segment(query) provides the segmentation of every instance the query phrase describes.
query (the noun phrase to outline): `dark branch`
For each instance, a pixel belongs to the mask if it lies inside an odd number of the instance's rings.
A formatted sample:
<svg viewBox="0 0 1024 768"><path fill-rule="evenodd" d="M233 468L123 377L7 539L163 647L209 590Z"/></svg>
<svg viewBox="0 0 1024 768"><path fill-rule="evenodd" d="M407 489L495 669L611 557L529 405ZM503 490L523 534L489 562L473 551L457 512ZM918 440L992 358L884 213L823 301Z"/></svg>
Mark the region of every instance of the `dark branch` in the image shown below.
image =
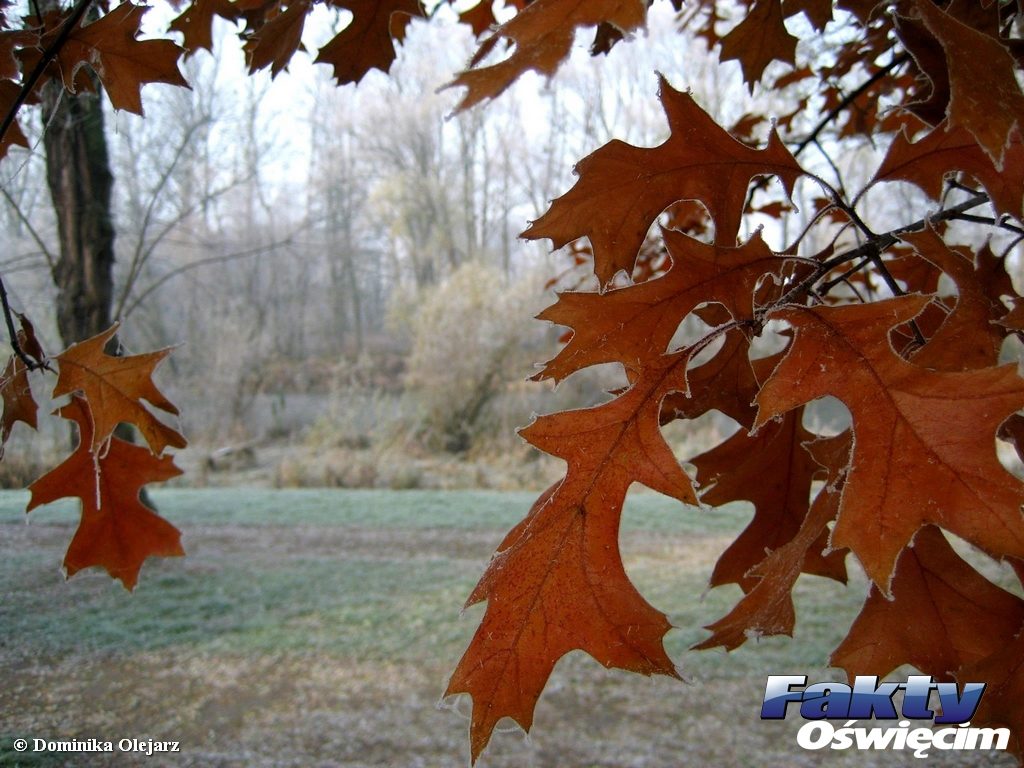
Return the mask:
<svg viewBox="0 0 1024 768"><path fill-rule="evenodd" d="M0 300L9 337L10 344L15 354L22 362L28 370L34 370L45 367L45 363L34 361L29 358L22 348L14 322L13 313L10 306L6 286L0 276Z"/></svg>

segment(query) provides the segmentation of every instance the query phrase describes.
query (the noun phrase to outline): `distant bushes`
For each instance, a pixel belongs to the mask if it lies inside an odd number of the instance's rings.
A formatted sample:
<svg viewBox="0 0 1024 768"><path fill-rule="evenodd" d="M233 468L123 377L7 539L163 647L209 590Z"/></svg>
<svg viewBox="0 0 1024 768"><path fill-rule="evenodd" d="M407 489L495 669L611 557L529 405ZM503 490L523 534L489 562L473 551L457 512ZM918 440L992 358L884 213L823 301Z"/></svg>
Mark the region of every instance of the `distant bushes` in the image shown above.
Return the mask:
<svg viewBox="0 0 1024 768"><path fill-rule="evenodd" d="M494 433L501 427L491 406L510 382L521 380L530 368L530 341L536 348L540 324L529 319L529 306L544 301L543 293L533 281L516 279L511 285L497 269L477 264L464 264L446 280L424 296L411 318L412 347L405 375L406 394L416 406L415 438L429 449L457 453L464 452L480 439Z"/></svg>

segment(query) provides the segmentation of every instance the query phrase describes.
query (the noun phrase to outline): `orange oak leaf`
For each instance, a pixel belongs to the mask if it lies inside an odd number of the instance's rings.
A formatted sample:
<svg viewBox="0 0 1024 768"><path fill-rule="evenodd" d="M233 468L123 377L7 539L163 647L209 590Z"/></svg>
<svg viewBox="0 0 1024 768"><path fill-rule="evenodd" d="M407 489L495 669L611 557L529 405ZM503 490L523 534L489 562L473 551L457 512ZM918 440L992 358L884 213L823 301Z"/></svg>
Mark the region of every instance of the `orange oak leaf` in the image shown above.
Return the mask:
<svg viewBox="0 0 1024 768"><path fill-rule="evenodd" d="M819 464L804 446L816 437L802 426L803 408L798 408L763 426L752 436L741 430L716 447L690 460L697 468L697 479L702 488L701 501L716 507L736 501L750 501L755 506L754 518L719 558L710 579L711 587L735 582L749 592L759 580L748 572L765 558L766 551L781 548L796 536L808 515L812 480L820 471ZM845 553L821 554L827 548L827 532L822 525L818 527L819 539L803 544L804 557L797 559L796 568L808 572L846 582Z"/></svg>
<svg viewBox="0 0 1024 768"><path fill-rule="evenodd" d="M264 23L247 41L245 45L246 58L251 73L270 67L272 78L285 69L301 45L301 37L310 7L310 0L297 0Z"/></svg>
<svg viewBox="0 0 1024 768"><path fill-rule="evenodd" d="M550 238L555 249L585 235L593 245L595 273L604 286L621 270L630 272L652 221L671 204L684 199L698 200L706 206L715 224L715 242L727 246L734 246L752 177L773 174L780 178L788 195L803 171L772 129L766 149L755 150L737 141L700 108L689 94L676 91L662 78L659 94L672 134L663 144L653 148L637 148L615 139L582 160L575 168L580 180L521 235L528 239Z"/></svg>
<svg viewBox="0 0 1024 768"><path fill-rule="evenodd" d="M466 605L487 601L485 616L449 682L446 694L469 693L473 700L470 740L473 761L479 756L499 720L509 716L529 731L536 702L556 662L569 651L583 649L603 665L649 674L677 674L661 642L670 625L666 617L647 603L630 582L624 570L618 544L619 521L627 489L635 481L687 503L697 502L691 483L659 431L660 404L667 392L684 387L687 355L680 352L646 368L643 375L614 401L588 409L540 417L521 433L531 444L568 462L567 477L540 498L528 516L506 536Z"/></svg>
<svg viewBox="0 0 1024 768"><path fill-rule="evenodd" d="M3 454L3 448L9 438L15 422L21 421L33 429L38 429L37 415L38 406L32 395L27 367L16 355L12 355L0 377L0 395L3 405L3 412L0 418L0 458Z"/></svg>
<svg viewBox="0 0 1024 768"><path fill-rule="evenodd" d="M93 425L88 403L76 395L70 403L59 410L59 415L76 423L79 430L79 443L74 453L57 467L30 485L31 498L26 512L62 498L77 497L83 502L80 523L65 555L64 566L68 577L85 568L99 565L131 591L135 587L143 561L150 556L171 557L185 555L180 543L180 531L143 505L139 498L140 489L147 483L163 481L181 474L171 457L156 457L147 450L114 437L103 454L93 453L94 437Z"/></svg>
<svg viewBox="0 0 1024 768"><path fill-rule="evenodd" d="M319 50L316 62L331 64L338 84L358 83L372 68L387 72L395 58L392 23L398 18L407 20L424 15L419 0L337 0L334 4L352 12L353 17L350 24Z"/></svg>
<svg viewBox="0 0 1024 768"><path fill-rule="evenodd" d="M722 38L720 61L739 60L744 80L752 90L754 84L760 80L767 65L776 59L794 66L797 40L785 28L781 0L756 0L751 10L741 22Z"/></svg>
<svg viewBox="0 0 1024 768"><path fill-rule="evenodd" d="M905 131L901 131L894 140L872 182L900 180L913 183L936 201L942 198L945 177L958 171L969 173L984 187L998 212L1020 219L1024 213L1024 147L1019 136L1014 136L1006 148L1002 168L998 169L989 155L969 131L961 127L948 130L945 121L916 142L910 143Z"/></svg>
<svg viewBox="0 0 1024 768"><path fill-rule="evenodd" d="M552 379L556 382L585 367L608 362L621 362L628 370L636 370L647 360L662 355L683 319L704 302L721 302L736 321L753 318L755 289L762 276L779 271L788 261L772 253L758 233L742 246L733 248L707 245L674 230L662 230L664 242L673 264L663 277L603 293L585 292L562 292L556 303L539 314L538 318L571 328L574 336L533 378L537 380Z"/></svg>
<svg viewBox="0 0 1024 768"><path fill-rule="evenodd" d="M792 539L773 550L748 572L752 585L728 615L705 627L713 634L693 648L704 649L721 646L731 651L743 644L751 636L792 635L795 619L792 590L801 572L808 572L808 557L821 557L821 546L828 533L827 524L835 518L838 510L841 488L846 469L845 465L839 468L831 467L829 480L819 492ZM810 444L809 450L820 464L823 454L832 453L845 456L849 448L849 433L844 433L835 437L822 439ZM834 552L828 557L841 563L842 553Z"/></svg>
<svg viewBox="0 0 1024 768"><path fill-rule="evenodd" d="M534 0L511 19L500 26L482 44L470 63L470 68L459 74L449 87L462 86L468 88L456 110L467 109L487 99L498 96L526 71L533 70L549 76L554 74L563 60L569 55L576 29L608 24L623 32L632 32L645 24L647 3L642 0ZM479 67L480 62L503 40L514 44L514 50L509 57L493 65Z"/></svg>
<svg viewBox="0 0 1024 768"><path fill-rule="evenodd" d="M178 67L178 61L185 50L168 40L138 40L142 18L149 7L125 2L95 21L72 31L59 53L58 60L65 86L74 93L76 84L75 73L82 63L92 66L102 82L115 109L122 109L142 116L141 89L144 84L155 82L188 87ZM47 44L49 37L58 34L56 30L43 37L42 44Z"/></svg>
<svg viewBox="0 0 1024 768"><path fill-rule="evenodd" d="M1005 149L1015 134L1020 138L1020 121L1024 111L1024 97L1017 79L1014 59L1005 46L997 39L960 21L929 0L911 0L914 9L945 51L950 85L950 97L947 113L950 128L963 127L974 136L998 169L1002 170Z"/></svg>
<svg viewBox="0 0 1024 768"><path fill-rule="evenodd" d="M1020 508L1024 498L1024 486L1000 465L993 445L999 424L1024 405L1024 384L1012 366L963 372L934 372L908 363L894 352L887 337L890 329L919 315L930 298L913 295L869 304L834 307L785 307L772 316L790 323L796 331L792 345L758 395L758 427L789 410L829 394L843 401L852 413L855 447L830 545L851 548L872 580L885 594L898 557L920 527L928 523L938 524L1000 558L1024 554L1024 530Z"/></svg>
<svg viewBox="0 0 1024 768"><path fill-rule="evenodd" d="M157 365L172 351L168 349L138 355L119 357L108 355L103 350L119 329L117 323L105 332L71 346L55 358L59 366L58 380L53 393L54 398L78 391L83 392L90 405L94 427L92 449L99 447L112 433L118 423L125 422L135 425L157 455L168 447L183 448L186 444L184 437L174 429L162 423L142 404L143 400L164 411L177 416L178 410L158 389L151 379Z"/></svg>
<svg viewBox="0 0 1024 768"><path fill-rule="evenodd" d="M213 50L212 28L214 19L218 17L231 21L237 20L242 14L231 0L194 0L185 10L170 23L169 30L181 33L183 37L183 44L189 56L200 50Z"/></svg>
<svg viewBox="0 0 1024 768"><path fill-rule="evenodd" d="M1018 632L1024 619L1024 601L990 582L957 554L938 528L926 525L915 536L912 547L902 551L891 585L892 598L888 599L874 586L847 636L831 655L829 664L845 669L851 679L860 674L885 676L902 664L910 664L926 674L947 680L964 665L977 662L997 651ZM980 679L999 679L1002 675Z"/></svg>

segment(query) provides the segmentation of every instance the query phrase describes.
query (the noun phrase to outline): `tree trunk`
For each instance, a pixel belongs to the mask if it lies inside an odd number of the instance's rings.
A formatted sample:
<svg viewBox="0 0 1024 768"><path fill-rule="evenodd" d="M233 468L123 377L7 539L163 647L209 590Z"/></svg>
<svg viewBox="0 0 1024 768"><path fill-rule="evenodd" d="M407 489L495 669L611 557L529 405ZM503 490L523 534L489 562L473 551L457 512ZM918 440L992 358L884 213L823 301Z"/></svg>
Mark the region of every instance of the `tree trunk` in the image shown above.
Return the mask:
<svg viewBox="0 0 1024 768"><path fill-rule="evenodd" d="M96 335L110 326L113 289L114 231L111 215L111 191L113 180L110 168L100 94L80 93L76 95L63 93L59 83L50 82L43 90L42 109L48 185L58 225L60 253L52 275L57 289L57 324L63 343L67 345Z"/></svg>

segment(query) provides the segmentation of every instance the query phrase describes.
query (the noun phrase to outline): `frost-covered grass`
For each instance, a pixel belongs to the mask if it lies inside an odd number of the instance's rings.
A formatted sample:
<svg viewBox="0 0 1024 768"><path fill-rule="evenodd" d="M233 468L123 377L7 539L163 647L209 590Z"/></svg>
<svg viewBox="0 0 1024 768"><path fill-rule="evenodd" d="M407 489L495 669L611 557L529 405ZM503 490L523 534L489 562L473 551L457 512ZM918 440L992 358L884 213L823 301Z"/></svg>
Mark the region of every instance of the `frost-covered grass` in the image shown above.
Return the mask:
<svg viewBox="0 0 1024 768"><path fill-rule="evenodd" d="M508 528L524 516L537 495L530 492L409 490L403 491L317 489L291 489L277 490L234 488L152 490L152 497L162 515L181 527L192 525L220 525L271 526L282 525L353 526L387 528L451 528L474 529ZM718 510L689 507L657 494L641 491L629 495L622 529L699 534L734 529L746 515L741 509ZM29 494L21 491L0 491L0 524L22 520ZM30 515L31 519L48 522L73 519L77 502L65 501L38 509Z"/></svg>
<svg viewBox="0 0 1024 768"><path fill-rule="evenodd" d="M534 496L493 492L173 489L153 494L162 514L183 529L188 558L148 560L134 595L99 572L83 572L65 584L58 568L77 516L73 504L38 510L24 523L25 493L0 493L0 765L16 763L9 749L11 737L179 739L188 753L177 760L146 759L150 765L457 765L465 763L465 723L459 714L435 709L446 679L482 616L479 606L460 616L461 605L505 531L525 514ZM797 584L798 638L767 638L729 654L685 650L707 634L701 627L725 614L740 593L720 588L701 598L716 557L748 521L748 509L694 510L649 493L630 497L623 523L622 548L629 573L649 601L669 614L677 628L668 637L668 647L692 685L610 672L578 653L559 664L538 709L533 741L498 733L483 766L539 766L814 765L822 755L804 755L794 746L793 724L761 724L757 717L766 674L806 674L818 680L837 676L823 665L864 597L864 578L854 573L851 588L808 577ZM118 765L93 756L67 765ZM911 764L896 754L877 765ZM864 764L852 753L839 764Z"/></svg>
<svg viewBox="0 0 1024 768"><path fill-rule="evenodd" d="M5 594L0 619L7 630L7 654L26 655L161 649L181 645L206 649L314 651L379 659L450 658L457 653L471 621L458 621L459 608L503 533L529 509L533 495L490 492L243 490L165 490L152 496L161 513L183 530L186 559L149 559L132 596L97 570L83 572L65 584L57 570L78 513L74 502L36 510L24 521L25 493L0 493L0 523L4 531L0 579ZM699 597L705 575L686 561L673 573L660 573L671 553L647 554L649 539L656 535L691 546L724 528L741 526L743 515L687 508L650 493L631 497L624 523L624 550L640 549L635 560L636 577L650 581L653 590L691 593L678 605Z"/></svg>

